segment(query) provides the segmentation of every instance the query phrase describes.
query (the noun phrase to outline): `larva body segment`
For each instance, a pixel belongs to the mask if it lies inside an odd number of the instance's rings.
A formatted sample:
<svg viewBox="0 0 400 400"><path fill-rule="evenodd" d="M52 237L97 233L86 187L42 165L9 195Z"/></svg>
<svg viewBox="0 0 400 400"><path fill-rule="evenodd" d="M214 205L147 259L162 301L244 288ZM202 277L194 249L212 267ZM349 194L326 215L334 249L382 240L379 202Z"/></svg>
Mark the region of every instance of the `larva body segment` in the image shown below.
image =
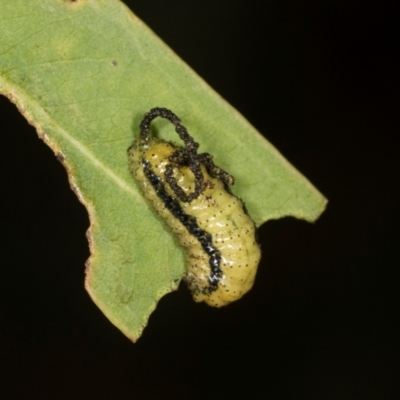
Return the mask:
<svg viewBox="0 0 400 400"><path fill-rule="evenodd" d="M175 234L179 242L186 250L188 262L188 271L185 279L192 293L194 300L198 302L203 301L210 305L219 307L241 298L253 285L261 253L255 238L255 227L253 222L245 211L243 204L240 199L230 193L221 179L210 174L209 169L223 176L224 180L234 180L229 174L215 166L206 155L197 155L197 143L194 151L185 151L191 146L185 141L187 147L183 148L145 134L129 148L129 167L141 187L146 198ZM160 116L170 119L175 125L177 132L181 126L176 116L166 109L153 109L144 117L153 118ZM193 164L186 159L193 157L207 161ZM202 179L201 186L198 182L200 175ZM144 120L141 125L143 134Z"/></svg>

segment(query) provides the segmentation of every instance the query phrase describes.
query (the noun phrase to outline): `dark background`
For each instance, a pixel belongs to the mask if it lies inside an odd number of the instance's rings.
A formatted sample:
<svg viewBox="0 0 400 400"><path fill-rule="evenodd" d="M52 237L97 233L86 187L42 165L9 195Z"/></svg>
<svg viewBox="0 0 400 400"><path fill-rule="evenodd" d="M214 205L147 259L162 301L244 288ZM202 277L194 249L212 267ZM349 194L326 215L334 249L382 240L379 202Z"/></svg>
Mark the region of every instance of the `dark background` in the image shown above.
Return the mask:
<svg viewBox="0 0 400 400"><path fill-rule="evenodd" d="M218 310L193 302L186 287L163 298L139 341L133 345L100 312L83 289L84 263L89 255L85 235L88 224L87 213L71 191L63 167L8 100L1 97L1 211L2 236L0 278L0 398L5 399L39 398L156 399L238 398L289 399L395 399L400 377L394 372L398 359L399 250L399 181L398 177L399 91L398 35L399 7L397 1L262 1L126 1L151 28L279 149L330 201L327 210L315 225L288 218L269 222L259 230L264 256L254 289L237 303Z"/></svg>

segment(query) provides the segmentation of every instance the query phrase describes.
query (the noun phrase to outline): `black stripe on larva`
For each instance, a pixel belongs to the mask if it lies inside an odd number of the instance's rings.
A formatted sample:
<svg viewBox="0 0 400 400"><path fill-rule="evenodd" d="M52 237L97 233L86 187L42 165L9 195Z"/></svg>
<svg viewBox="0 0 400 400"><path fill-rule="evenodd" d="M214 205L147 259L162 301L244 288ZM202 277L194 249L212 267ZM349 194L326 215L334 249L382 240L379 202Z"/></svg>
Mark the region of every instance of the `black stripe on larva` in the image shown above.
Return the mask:
<svg viewBox="0 0 400 400"><path fill-rule="evenodd" d="M218 249L213 246L212 241L212 235L201 229L197 223L196 218L185 213L177 199L169 195L166 190L161 178L154 173L148 161L143 161L142 164L144 173L155 191L157 196L164 204L167 209L186 227L187 231L197 239L208 256L211 273L208 277L209 286L202 290L205 293L211 293L218 289L218 284L222 278L223 274L220 267L221 259L221 255Z"/></svg>
<svg viewBox="0 0 400 400"><path fill-rule="evenodd" d="M212 155L208 153L197 154L199 145L190 135L185 127L180 124L180 119L171 111L165 108L161 108L157 107L152 109L146 114L140 125L140 137L141 145L144 146L148 143L151 135L150 130L150 126L153 119L160 117L167 119L175 126L175 130L184 144L184 148L177 148L169 157L170 164L167 165L165 173L165 179L179 200L183 202L190 202L200 196L207 186L201 168L201 163L205 166L208 172L213 176L220 179L228 190L228 185L234 185L234 178L228 173L214 164ZM195 188L193 192L187 195L183 189L178 186L176 179L173 175L173 167L179 168L184 167L188 167L194 175L195 179Z"/></svg>

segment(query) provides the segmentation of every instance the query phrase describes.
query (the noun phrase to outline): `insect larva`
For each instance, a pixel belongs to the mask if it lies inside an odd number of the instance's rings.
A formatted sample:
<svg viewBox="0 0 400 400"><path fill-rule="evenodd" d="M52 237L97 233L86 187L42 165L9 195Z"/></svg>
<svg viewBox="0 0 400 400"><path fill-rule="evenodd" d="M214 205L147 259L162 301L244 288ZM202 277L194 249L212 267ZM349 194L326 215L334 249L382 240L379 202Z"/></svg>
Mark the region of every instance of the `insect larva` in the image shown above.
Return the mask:
<svg viewBox="0 0 400 400"><path fill-rule="evenodd" d="M247 213L241 200L232 194L227 187L235 182L233 177L213 163L211 154L206 153L198 154L197 150L199 146L180 123L180 119L167 108L153 108L145 116L140 125L140 138L128 149L130 170L140 185L146 198L162 218L176 235L179 243L187 250L188 269L185 279L196 302L204 301L213 306L219 307L241 298L253 285L261 253L255 237L255 225ZM151 122L157 117L162 117L174 124L175 130L184 143L184 148L152 136L150 130Z"/></svg>

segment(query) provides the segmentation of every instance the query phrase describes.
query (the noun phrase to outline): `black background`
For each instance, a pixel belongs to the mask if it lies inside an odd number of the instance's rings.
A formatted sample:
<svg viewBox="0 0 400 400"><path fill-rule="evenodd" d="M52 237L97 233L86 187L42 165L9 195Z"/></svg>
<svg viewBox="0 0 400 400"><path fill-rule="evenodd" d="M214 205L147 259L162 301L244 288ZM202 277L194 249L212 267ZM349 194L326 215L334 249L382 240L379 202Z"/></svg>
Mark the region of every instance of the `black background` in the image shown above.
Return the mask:
<svg viewBox="0 0 400 400"><path fill-rule="evenodd" d="M238 397L272 399L395 399L399 379L396 370L399 331L396 326L399 295L399 181L398 177L399 89L398 36L399 7L396 1L243 1L126 1L133 10L194 69L269 139L330 201L328 208L315 225L288 218L267 223L259 229L264 256L254 289L239 302L218 310L193 302L185 286L162 299L138 343L132 344L103 316L83 289L84 263L89 255L85 235L88 224L87 213L70 189L63 167L8 100L1 97L1 227L2 236L0 278L0 397L6 399L34 398L49 399L89 398L106 399L185 399Z"/></svg>

